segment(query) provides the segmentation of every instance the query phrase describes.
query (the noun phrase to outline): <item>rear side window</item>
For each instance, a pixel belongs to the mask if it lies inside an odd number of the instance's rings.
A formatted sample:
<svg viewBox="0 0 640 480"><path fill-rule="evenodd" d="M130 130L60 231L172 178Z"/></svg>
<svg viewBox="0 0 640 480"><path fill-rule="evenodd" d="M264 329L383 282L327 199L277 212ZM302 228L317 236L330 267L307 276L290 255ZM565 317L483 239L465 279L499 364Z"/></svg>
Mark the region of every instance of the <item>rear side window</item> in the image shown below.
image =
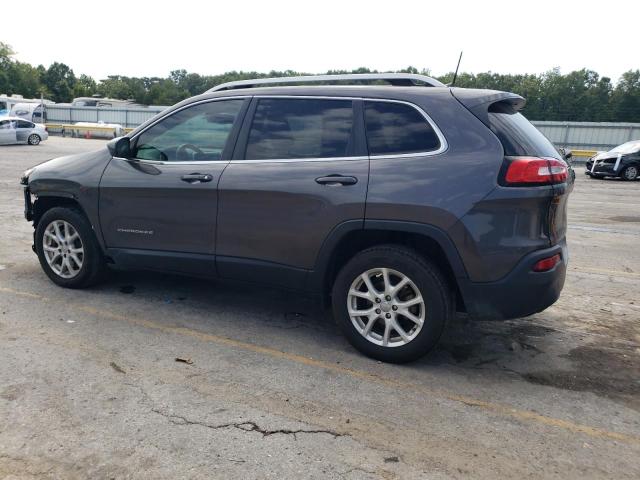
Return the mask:
<svg viewBox="0 0 640 480"><path fill-rule="evenodd" d="M29 122L25 121L18 120L16 123L17 123L17 128L21 128L30 129L35 127L35 125Z"/></svg>
<svg viewBox="0 0 640 480"><path fill-rule="evenodd" d="M342 100L314 99L259 99L249 134L245 159L275 159L330 158L350 156L351 144L353 121L352 101Z"/></svg>
<svg viewBox="0 0 640 480"><path fill-rule="evenodd" d="M434 130L423 115L415 108L406 104L391 102L366 101L365 106L365 114L367 141L370 155L392 155L417 153L434 151L440 149L440 141Z"/></svg>
<svg viewBox="0 0 640 480"><path fill-rule="evenodd" d="M494 104L489 108L488 115L489 127L502 143L506 156L522 156L551 157L561 159L560 155L548 139L538 130L521 114L513 111L510 106L499 102Z"/></svg>

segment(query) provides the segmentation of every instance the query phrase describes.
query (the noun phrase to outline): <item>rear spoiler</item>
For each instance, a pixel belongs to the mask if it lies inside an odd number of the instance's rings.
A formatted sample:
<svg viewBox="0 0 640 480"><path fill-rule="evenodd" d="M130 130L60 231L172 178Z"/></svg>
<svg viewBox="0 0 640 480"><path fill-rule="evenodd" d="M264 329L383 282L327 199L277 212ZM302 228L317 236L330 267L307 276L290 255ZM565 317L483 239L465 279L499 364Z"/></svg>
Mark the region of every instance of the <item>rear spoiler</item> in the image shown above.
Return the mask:
<svg viewBox="0 0 640 480"><path fill-rule="evenodd" d="M488 125L488 113L490 110L506 113L515 113L521 110L525 106L526 100L517 94L506 92L490 90L458 88L450 88L451 92L454 97L484 123Z"/></svg>

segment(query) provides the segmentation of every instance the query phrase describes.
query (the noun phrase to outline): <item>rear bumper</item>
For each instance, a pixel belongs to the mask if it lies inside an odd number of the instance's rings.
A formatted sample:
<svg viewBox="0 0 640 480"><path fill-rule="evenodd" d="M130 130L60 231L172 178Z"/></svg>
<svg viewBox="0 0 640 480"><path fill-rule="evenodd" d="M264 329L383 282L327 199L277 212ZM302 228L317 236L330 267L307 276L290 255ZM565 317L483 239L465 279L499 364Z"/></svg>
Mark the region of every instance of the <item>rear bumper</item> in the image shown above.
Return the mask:
<svg viewBox="0 0 640 480"><path fill-rule="evenodd" d="M565 240L562 243L550 248L536 251L524 257L512 271L502 279L496 282L482 283L471 282L467 280L458 282L467 311L472 317L481 319L504 320L528 316L540 312L554 303L559 297L565 280L568 257L568 252ZM552 269L546 272L533 272L532 267L538 261L552 256L561 253L561 261Z"/></svg>

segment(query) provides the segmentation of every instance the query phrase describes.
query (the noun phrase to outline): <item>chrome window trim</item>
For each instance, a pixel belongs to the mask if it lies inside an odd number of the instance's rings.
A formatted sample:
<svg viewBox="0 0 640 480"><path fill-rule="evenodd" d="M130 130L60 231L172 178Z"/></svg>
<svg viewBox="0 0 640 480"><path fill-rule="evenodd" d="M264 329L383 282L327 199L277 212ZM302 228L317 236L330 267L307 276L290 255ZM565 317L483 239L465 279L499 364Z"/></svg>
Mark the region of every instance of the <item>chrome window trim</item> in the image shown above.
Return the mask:
<svg viewBox="0 0 640 480"><path fill-rule="evenodd" d="M438 155L448 150L448 143L443 133L430 116L419 106L413 103L402 100L352 96L301 95L274 95L265 94L261 95L247 95L229 96L205 99L185 105L162 116L142 130L131 137L132 142L139 136L167 117L192 106L218 101L253 98L260 99L264 98L271 99L315 99L383 102L404 104L417 110L425 119L434 131L440 142L440 148L431 151L396 154L340 157L304 158L284 159L246 159L184 162L174 161L162 161L138 159L128 159L153 164L164 165L168 164L191 165L198 165L228 163L234 164L245 163L281 163L304 162L339 161L370 159L372 160L387 159L412 158ZM123 160L128 160L118 157L113 157Z"/></svg>
<svg viewBox="0 0 640 480"><path fill-rule="evenodd" d="M401 153L396 154L374 155L369 155L370 159L412 158L438 155L448 150L448 143L444 135L432 118L419 106L410 102L400 100L378 99L362 99L365 101L369 101L393 103L400 103L415 108L425 119L435 133L439 141L440 145L439 149L423 152ZM365 132L366 130L366 110L365 112Z"/></svg>
<svg viewBox="0 0 640 480"><path fill-rule="evenodd" d="M270 99L276 99L280 98L291 99L311 99L365 101L395 103L404 104L414 108L423 116L438 138L440 145L438 149L430 151L383 155L356 156L344 157L299 158L291 159L240 159L231 161L232 164L245 163L280 163L303 162L338 161L370 159L384 159L413 158L438 155L448 150L448 143L444 135L437 125L427 113L422 108L415 104L404 100L387 99L383 99L364 97L338 96L293 95L267 95L255 95L254 98L259 99L265 98Z"/></svg>
<svg viewBox="0 0 640 480"><path fill-rule="evenodd" d="M116 160L131 162L143 163L151 165L176 165L197 166L208 165L227 164L231 161L227 160L214 160L192 161L163 161L143 159L136 158L128 159L121 157L115 157L114 155L113 159Z"/></svg>
<svg viewBox="0 0 640 480"><path fill-rule="evenodd" d="M231 96L206 99L185 105L162 116L139 132L129 138L131 142L164 119L187 108L194 106L212 102L228 100L243 99L251 98L251 95L243 95L239 96ZM209 160L185 162L179 161L159 161L135 158L129 159L124 159L120 157L112 157L122 160L146 162L151 164L166 165L180 164L181 165L199 165L229 163L229 160Z"/></svg>
<svg viewBox="0 0 640 480"><path fill-rule="evenodd" d="M342 161L347 161L368 160L369 156L350 156L346 157L326 157L304 158L280 159L258 159L240 160L242 159L231 160L231 164L247 164L270 163L285 163L308 162L319 162Z"/></svg>

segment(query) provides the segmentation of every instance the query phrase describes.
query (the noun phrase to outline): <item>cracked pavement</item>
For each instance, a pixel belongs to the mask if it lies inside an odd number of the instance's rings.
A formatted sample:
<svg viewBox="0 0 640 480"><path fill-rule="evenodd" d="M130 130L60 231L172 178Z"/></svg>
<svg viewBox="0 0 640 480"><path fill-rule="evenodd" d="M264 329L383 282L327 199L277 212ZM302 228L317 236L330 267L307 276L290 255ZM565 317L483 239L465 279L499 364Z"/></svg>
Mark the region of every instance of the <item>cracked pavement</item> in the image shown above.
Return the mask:
<svg viewBox="0 0 640 480"><path fill-rule="evenodd" d="M22 217L22 196L17 180L23 170L47 158L99 147L102 141L53 137L38 147L15 146L0 149L0 218L6 226L0 244L0 479L176 479L358 479L541 478L640 478L640 257L634 254L640 235L640 182L590 181L579 170L577 187L570 201L570 271L564 293L556 305L530 318L504 322L474 322L462 317L453 322L434 354L407 366L386 365L363 357L348 345L314 299L262 287L140 273L113 272L104 284L84 291L61 290L46 279L30 249L31 227ZM176 358L192 359L192 364L177 362Z"/></svg>

